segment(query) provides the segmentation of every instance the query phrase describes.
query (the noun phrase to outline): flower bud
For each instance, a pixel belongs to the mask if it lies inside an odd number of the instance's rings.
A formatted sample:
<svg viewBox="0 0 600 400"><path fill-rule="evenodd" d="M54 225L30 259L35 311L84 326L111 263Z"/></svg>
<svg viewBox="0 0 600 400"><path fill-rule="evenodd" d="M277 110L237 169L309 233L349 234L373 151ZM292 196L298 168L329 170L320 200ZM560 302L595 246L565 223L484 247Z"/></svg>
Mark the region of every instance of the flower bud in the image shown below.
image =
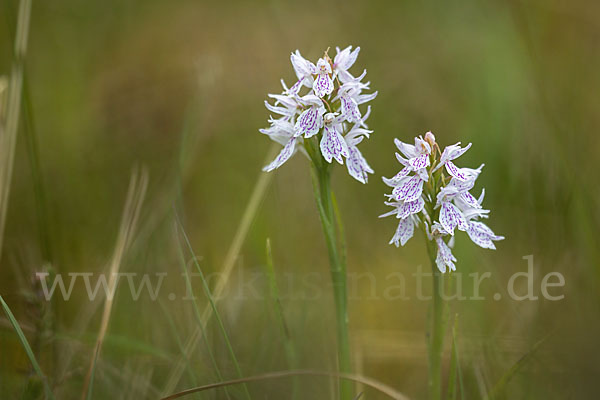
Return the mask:
<svg viewBox="0 0 600 400"><path fill-rule="evenodd" d="M434 134L430 131L425 134L425 141L429 143L433 150L435 143L435 138Z"/></svg>

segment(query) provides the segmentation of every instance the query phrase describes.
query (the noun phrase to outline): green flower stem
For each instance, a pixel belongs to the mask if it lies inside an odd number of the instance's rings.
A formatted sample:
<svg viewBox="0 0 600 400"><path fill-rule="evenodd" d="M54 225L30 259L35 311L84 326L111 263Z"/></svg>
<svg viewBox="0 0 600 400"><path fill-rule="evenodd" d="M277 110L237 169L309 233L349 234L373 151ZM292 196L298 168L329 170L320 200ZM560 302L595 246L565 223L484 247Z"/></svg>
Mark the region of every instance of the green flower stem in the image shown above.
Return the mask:
<svg viewBox="0 0 600 400"><path fill-rule="evenodd" d="M435 242L428 241L428 251L432 266L432 274L433 284L432 301L433 299L430 326L430 331L428 344L429 350L429 378L428 383L431 400L440 400L442 391L442 370L441 366L445 328L444 315L444 303L440 293L443 286L443 275L438 269L435 262L436 255Z"/></svg>
<svg viewBox="0 0 600 400"><path fill-rule="evenodd" d="M350 350L348 328L348 312L346 267L343 261L346 257L340 257L337 244L337 235L335 214L331 188L331 165L311 156L315 149L307 145L307 150L312 159L314 192L328 251L336 311L336 325L338 357L338 368L341 373L351 373L351 367ZM340 400L352 400L352 382L340 378L339 385Z"/></svg>

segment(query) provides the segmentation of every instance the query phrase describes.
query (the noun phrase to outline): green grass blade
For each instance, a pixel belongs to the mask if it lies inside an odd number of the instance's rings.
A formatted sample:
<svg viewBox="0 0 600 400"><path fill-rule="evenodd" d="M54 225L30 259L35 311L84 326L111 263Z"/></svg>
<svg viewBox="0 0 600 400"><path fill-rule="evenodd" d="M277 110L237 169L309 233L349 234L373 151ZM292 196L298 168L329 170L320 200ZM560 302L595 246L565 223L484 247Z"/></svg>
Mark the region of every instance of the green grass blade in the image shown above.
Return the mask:
<svg viewBox="0 0 600 400"><path fill-rule="evenodd" d="M97 363L99 349L97 348L93 361L90 379L87 393L86 398L86 400L90 400L92 399L93 387L94 380ZM99 347L99 344L96 346Z"/></svg>
<svg viewBox="0 0 600 400"><path fill-rule="evenodd" d="M496 384L492 388L488 393L485 398L485 400L493 400L499 397L505 390L507 385L512 378L532 357L538 349L548 336L545 336L533 345L531 349L526 353L508 370L504 374Z"/></svg>
<svg viewBox="0 0 600 400"><path fill-rule="evenodd" d="M205 342L208 354L218 379L222 380L223 378L218 365L207 336L205 327L202 322L202 318L195 297L192 302L195 314L201 331L201 335ZM180 242L178 239L178 249L182 268L184 272L187 293L193 293L185 256ZM231 400L229 392L227 388L225 388L225 394L228 399ZM184 356L187 361L188 357L184 350Z"/></svg>
<svg viewBox="0 0 600 400"><path fill-rule="evenodd" d="M32 0L20 0L15 33L13 64L10 77L5 124L0 124L0 256L4 242L4 231L6 223L9 198L11 187L18 130L20 117L24 68L24 60L26 55Z"/></svg>
<svg viewBox="0 0 600 400"><path fill-rule="evenodd" d="M34 124L33 107L31 99L29 83L27 76L24 76L23 85L23 111L24 129L23 131L27 147L27 151L32 179L36 214L39 227L39 238L42 255L46 261L52 260L51 236L49 230L46 201L46 192L43 177L42 167L40 161L40 153L36 129Z"/></svg>
<svg viewBox="0 0 600 400"><path fill-rule="evenodd" d="M392 399L399 400L408 400L408 397L389 386L381 382L371 378L360 375L347 373L342 373L313 370L288 370L284 371L269 372L254 376L250 376L240 379L223 382L219 382L189 389L169 395L160 400L172 400L186 396L193 393L204 391L226 386L241 384L248 382L254 382L298 376L323 377L343 379L349 381L362 384Z"/></svg>
<svg viewBox="0 0 600 400"><path fill-rule="evenodd" d="M269 283L270 295L278 322L284 338L284 348L289 369L293 369L297 368L297 359L296 350L291 337L291 333L287 324L281 303L278 286L276 279L270 241L267 237L266 244L266 256L267 260L266 267L266 271ZM295 400L298 396L299 383L297 377L293 377L291 398Z"/></svg>
<svg viewBox="0 0 600 400"><path fill-rule="evenodd" d="M186 370L189 376L190 380L194 385L198 385L198 380L194 371L190 366L190 361L188 356L185 351L185 347L179 336L175 323L164 302L159 299L158 303L166 318L170 330L173 337L174 337L181 355L185 359L187 366Z"/></svg>
<svg viewBox="0 0 600 400"><path fill-rule="evenodd" d="M209 287L206 281L205 277L199 264L188 237L184 230L180 220L176 216L178 225L182 236L189 252L192 257L195 266L201 279L202 285L209 302L218 325L236 370L236 372L239 378L244 378L237 358L221 317L217 309ZM246 384L242 385L245 396L248 400L252 400Z"/></svg>
<svg viewBox="0 0 600 400"><path fill-rule="evenodd" d="M234 269L236 259L245 240L251 224L259 208L272 179L273 174L261 172L255 184L233 239L226 254L225 260L222 265L220 278L215 285L213 294L217 299L221 296L227 285ZM163 389L163 393L168 393L174 390L182 374L185 364L183 360L179 359L167 379ZM186 349L189 349L189 353L193 352L199 342L200 332L200 328L197 328L186 342ZM271 146L265 159L264 163L269 163L278 152L280 145L274 142ZM202 315L202 323L204 327L212 316L213 309L207 304Z"/></svg>
<svg viewBox="0 0 600 400"><path fill-rule="evenodd" d="M167 361L172 359L172 354L164 351L150 344L139 339L135 339L120 335L112 334L107 334L104 339L103 344L103 348L111 348L115 351L122 351L133 352L158 358L162 361ZM55 333L55 338L57 339L79 344L84 344L87 346L94 344L97 338L94 333L90 333L82 334L70 332L59 332L61 331Z"/></svg>
<svg viewBox="0 0 600 400"><path fill-rule="evenodd" d="M47 399L55 399L46 377L42 371L25 336L17 321L11 311L9 307L4 300L0 294L0 302L12 325L15 330L24 349L35 371L40 378L43 384Z"/></svg>

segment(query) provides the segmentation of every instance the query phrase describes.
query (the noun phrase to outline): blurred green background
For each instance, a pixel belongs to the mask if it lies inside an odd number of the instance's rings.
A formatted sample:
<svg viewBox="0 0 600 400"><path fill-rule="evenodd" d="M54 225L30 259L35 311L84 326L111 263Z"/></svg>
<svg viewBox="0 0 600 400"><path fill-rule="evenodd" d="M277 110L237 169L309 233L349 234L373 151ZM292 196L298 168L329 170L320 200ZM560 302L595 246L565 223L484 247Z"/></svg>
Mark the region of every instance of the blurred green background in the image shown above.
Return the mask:
<svg viewBox="0 0 600 400"><path fill-rule="evenodd" d="M410 276L420 265L429 270L423 239L419 234L400 250L387 244L396 227L396 220L376 218L386 210L383 194L389 190L379 178L397 173L393 137L407 141L431 129L441 145L473 142L473 148L459 160L462 167L486 164L475 192L485 187L491 227L506 238L494 253L474 246L463 234L456 243L457 269L465 274L490 271L493 277L481 285L486 301L450 301L451 315L458 314L457 346L467 399L481 398L522 356L526 358L499 398L524 399L596 398L600 355L599 235L600 63L600 2L588 1L530 0L441 2L369 1L301 2L259 1L33 1L25 69L24 106L20 123L0 271L0 292L19 320L59 398L80 398L100 324L103 302L89 302L80 284L69 301L41 299L34 272L49 270L59 273L106 271L116 240L131 172L135 165L147 167L149 186L134 239L121 264L121 272L168 273L158 302L142 297L137 303L122 291L116 297L106 339L97 363L93 398L158 398L181 357L181 347L198 326L193 302L180 300L185 289L173 226L173 208L179 213L205 274L220 272L272 144L257 129L267 126L266 94L280 92L279 78L295 81L288 54L296 49L315 61L327 47L361 46L354 74L366 67L372 90L379 90L368 125L375 133L359 147L376 172L365 187L348 176L344 166L334 168L334 187L345 223L349 273L372 273L378 285L375 297L368 279L360 280L350 303L350 322L355 371L386 383L416 400L427 394L426 320L429 302L414 300L415 288ZM297 156L273 174L239 252L228 288L265 271L265 240L270 237L282 308L299 368L335 370L334 318L325 246L314 202L307 159ZM283 351L286 344L263 274L253 281L262 295L243 298L228 290L217 306L245 376L290 368ZM41 398L44 394L4 313L0 319L0 393L2 398ZM191 352L176 390L219 380L207 352L213 352L223 379L236 378L236 371L214 318L208 323L208 343L202 342ZM565 275L564 300L514 301L506 297L506 285L511 275L528 267L522 256L534 255L535 291L538 296L543 275L556 271ZM10 75L17 0L1 0L0 5L0 75ZM280 379L247 385L254 398L292 398L293 379ZM325 378L299 378L301 398L329 398L334 382ZM406 292L413 300L382 299L387 275L399 271L407 277ZM305 277L323 289L318 296L303 298ZM226 398L222 388L195 398ZM361 389L369 399L385 398L373 390ZM230 390L233 398L241 397L240 387ZM200 296L198 306L203 311L207 299Z"/></svg>

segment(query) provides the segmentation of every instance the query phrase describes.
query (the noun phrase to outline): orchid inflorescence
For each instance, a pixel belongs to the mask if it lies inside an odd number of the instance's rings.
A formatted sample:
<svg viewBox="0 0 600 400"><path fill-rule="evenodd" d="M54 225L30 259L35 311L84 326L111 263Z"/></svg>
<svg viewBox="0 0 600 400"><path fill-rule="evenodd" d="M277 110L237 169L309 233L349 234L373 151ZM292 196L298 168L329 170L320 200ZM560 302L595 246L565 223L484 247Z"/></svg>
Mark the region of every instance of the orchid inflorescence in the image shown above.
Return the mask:
<svg viewBox="0 0 600 400"><path fill-rule="evenodd" d="M326 53L315 64L303 58L298 50L291 54L291 62L298 79L289 89L282 79L283 93L267 95L275 100L273 105L265 101L266 108L280 117L269 117L270 127L259 131L284 146L275 160L265 167L264 171L271 171L278 168L299 151L310 157L318 157L318 150L312 151L312 141L318 140L321 155L329 164L334 159L342 165L345 157L349 174L362 183L367 183L367 173L374 173L356 146L371 133L365 123L370 113L370 105L363 116L358 106L375 99L377 92L363 95L363 91L369 89L369 82L362 83L366 70L356 78L348 71L356 61L360 49L350 46L342 50L337 48L337 53L332 61ZM307 89L306 93L301 94L302 89Z"/></svg>
<svg viewBox="0 0 600 400"><path fill-rule="evenodd" d="M390 244L403 245L413 236L415 227L422 223L422 227L429 241L435 242L437 249L436 266L443 274L448 269L454 272L456 259L451 252L454 242L455 229L466 232L474 243L484 248L495 249L494 241L505 239L501 236L495 235L490 228L478 220L488 217L489 211L481 208L485 192L483 189L479 198L475 198L470 192L483 167L483 163L478 169L459 168L452 162L471 148L471 143L464 147L459 143L448 146L441 152L432 133L428 131L424 138L420 136L415 138L415 145L410 145L395 138L395 143L401 154L395 153L398 160L404 168L392 178L383 178L384 182L394 189L385 204L395 208L381 217L396 215L400 222Z"/></svg>

